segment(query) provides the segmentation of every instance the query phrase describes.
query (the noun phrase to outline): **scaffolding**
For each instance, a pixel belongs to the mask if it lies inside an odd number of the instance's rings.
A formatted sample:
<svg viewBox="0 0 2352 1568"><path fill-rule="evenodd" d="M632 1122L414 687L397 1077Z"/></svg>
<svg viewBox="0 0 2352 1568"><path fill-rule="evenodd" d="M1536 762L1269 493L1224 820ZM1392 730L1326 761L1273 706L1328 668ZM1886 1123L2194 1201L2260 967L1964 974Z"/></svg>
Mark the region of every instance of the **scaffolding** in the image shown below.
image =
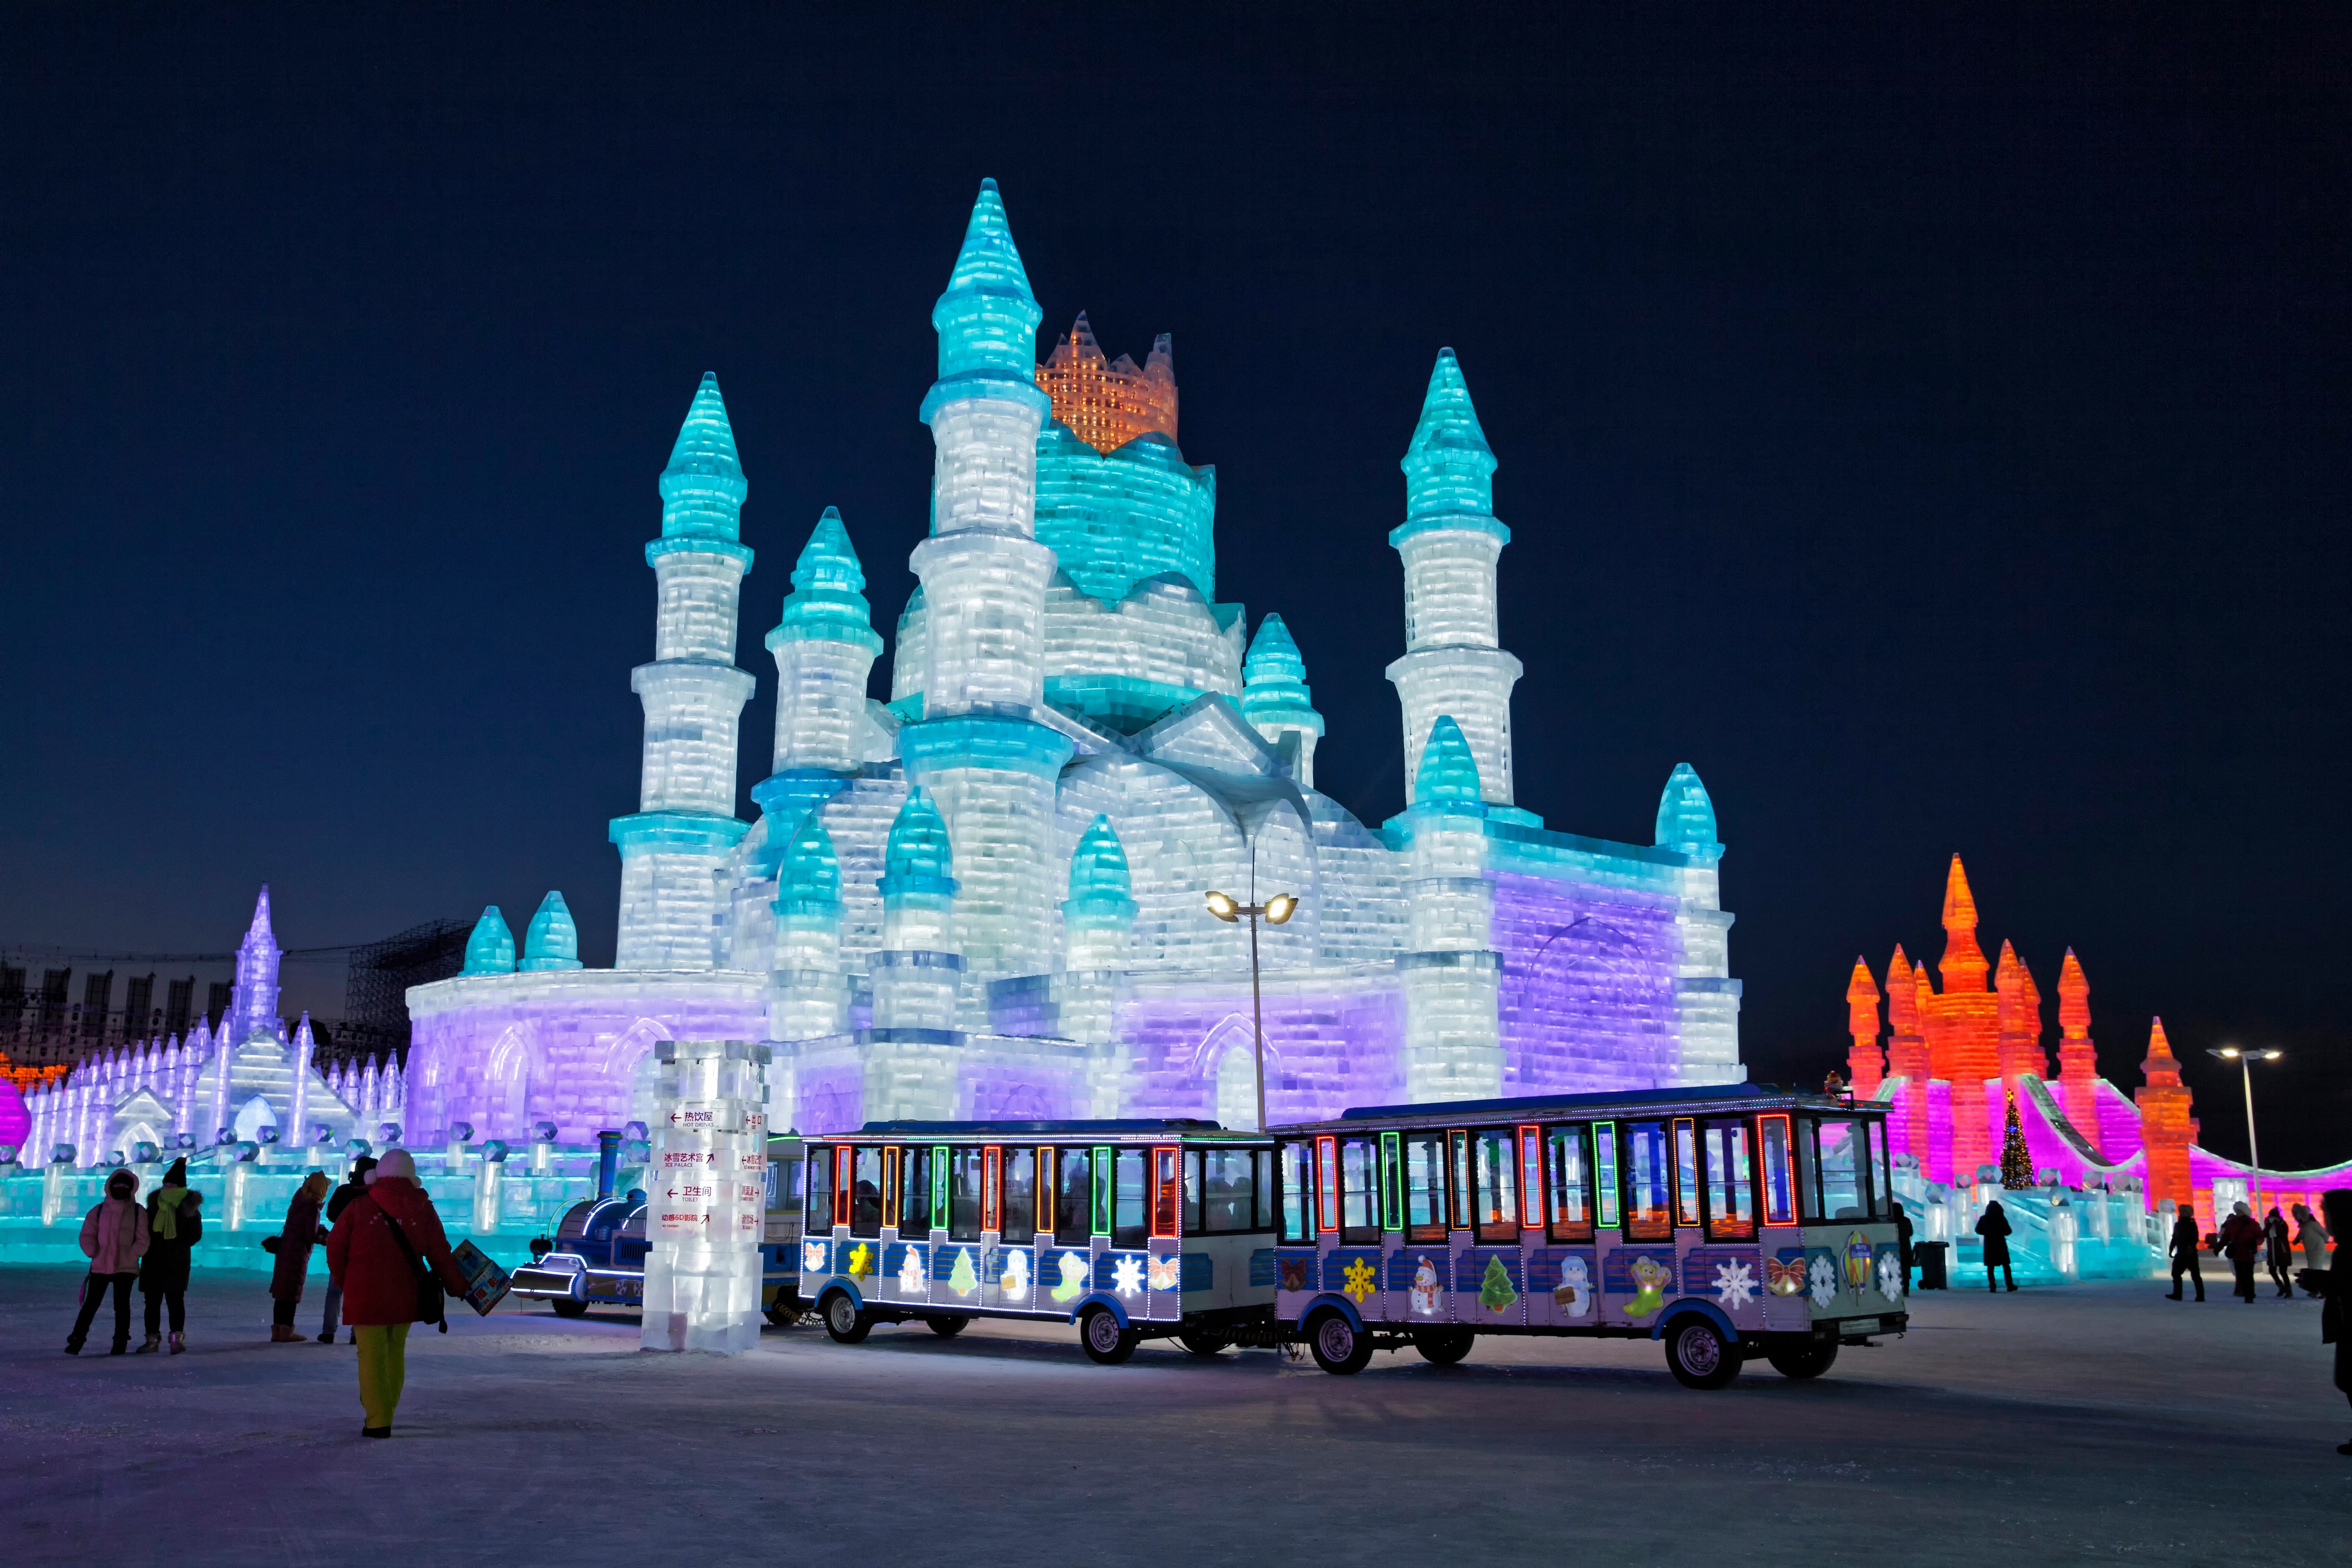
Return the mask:
<svg viewBox="0 0 2352 1568"><path fill-rule="evenodd" d="M436 919L413 927L388 938L352 949L344 1016L335 1036L333 1054L338 1059L391 1052L404 1059L411 1027L404 996L410 987L456 976L461 971L472 921Z"/></svg>

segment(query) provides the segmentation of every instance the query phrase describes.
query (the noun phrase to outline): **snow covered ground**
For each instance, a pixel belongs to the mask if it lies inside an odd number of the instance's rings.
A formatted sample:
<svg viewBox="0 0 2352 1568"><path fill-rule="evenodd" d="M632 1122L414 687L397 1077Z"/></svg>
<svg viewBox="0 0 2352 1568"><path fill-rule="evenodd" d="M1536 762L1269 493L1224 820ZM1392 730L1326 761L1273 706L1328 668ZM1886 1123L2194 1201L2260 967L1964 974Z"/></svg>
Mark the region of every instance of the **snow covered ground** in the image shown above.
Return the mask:
<svg viewBox="0 0 2352 1568"><path fill-rule="evenodd" d="M1756 1363L1725 1393L1683 1391L1651 1342L1486 1342L1457 1369L1388 1353L1350 1380L1265 1352L1229 1352L1210 1363L1151 1344L1117 1369L1086 1363L1070 1331L980 1325L950 1342L910 1325L844 1348L813 1328L764 1333L761 1351L737 1360L640 1354L634 1319L504 1311L414 1340L396 1438L363 1442L350 1349L268 1343L264 1276L199 1274L187 1356L119 1358L61 1355L76 1284L67 1271L0 1268L0 1541L9 1563L383 1563L435 1559L604 1563L1286 1562L1901 1564L2116 1560L2342 1564L2352 1505L2352 1407L2330 1386L2315 1301L2170 1303L2158 1282L1919 1295L1909 1338L1845 1353L1826 1378L1797 1384Z"/></svg>

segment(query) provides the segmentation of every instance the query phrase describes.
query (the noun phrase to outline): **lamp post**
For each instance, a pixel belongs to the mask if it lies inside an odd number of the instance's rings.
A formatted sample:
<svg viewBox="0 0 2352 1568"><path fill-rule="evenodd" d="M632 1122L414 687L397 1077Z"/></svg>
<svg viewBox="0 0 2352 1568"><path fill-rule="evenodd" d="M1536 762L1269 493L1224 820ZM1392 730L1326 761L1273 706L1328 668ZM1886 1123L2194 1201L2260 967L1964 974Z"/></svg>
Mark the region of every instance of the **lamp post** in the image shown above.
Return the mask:
<svg viewBox="0 0 2352 1568"><path fill-rule="evenodd" d="M2284 1054L2280 1049L2246 1050L2235 1046L2209 1048L2209 1056L2237 1062L2242 1070L2242 1080L2249 1138L2249 1165L2254 1218L2260 1223L2259 1157L2251 1093L2251 1060L2277 1061Z"/></svg>
<svg viewBox="0 0 2352 1568"><path fill-rule="evenodd" d="M1207 907L1213 916L1231 924L1247 919L1250 931L1250 956L1252 971L1256 1113L1256 1131L1264 1132L1266 1123L1265 1091L1263 1053L1264 1041L1259 973L1258 921L1262 918L1270 925L1284 925L1296 910L1297 900L1288 893L1277 894L1263 904L1241 904L1222 891L1211 890L1206 895Z"/></svg>

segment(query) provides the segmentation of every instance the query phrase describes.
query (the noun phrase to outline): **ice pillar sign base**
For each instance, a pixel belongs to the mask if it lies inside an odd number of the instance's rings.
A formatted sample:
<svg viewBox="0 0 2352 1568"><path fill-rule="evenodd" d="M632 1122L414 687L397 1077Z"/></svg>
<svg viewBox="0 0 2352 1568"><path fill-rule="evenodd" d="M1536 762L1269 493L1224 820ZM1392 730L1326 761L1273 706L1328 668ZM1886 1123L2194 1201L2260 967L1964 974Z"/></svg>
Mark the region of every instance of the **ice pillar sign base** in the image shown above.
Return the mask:
<svg viewBox="0 0 2352 1568"><path fill-rule="evenodd" d="M740 1041L661 1042L656 1091L659 1106L647 1178L648 1239L641 1337L643 1350L741 1354L758 1344L765 1213L768 1047Z"/></svg>

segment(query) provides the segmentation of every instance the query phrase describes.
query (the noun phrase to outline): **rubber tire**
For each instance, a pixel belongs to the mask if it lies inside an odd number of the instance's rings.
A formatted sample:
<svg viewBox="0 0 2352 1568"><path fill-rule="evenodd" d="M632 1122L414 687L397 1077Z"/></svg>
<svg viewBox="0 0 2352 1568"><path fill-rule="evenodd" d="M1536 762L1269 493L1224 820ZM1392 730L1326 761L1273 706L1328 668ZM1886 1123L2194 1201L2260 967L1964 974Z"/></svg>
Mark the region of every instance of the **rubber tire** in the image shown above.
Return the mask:
<svg viewBox="0 0 2352 1568"><path fill-rule="evenodd" d="M1694 1314L1676 1320L1665 1335L1665 1352L1670 1372L1685 1387L1710 1391L1727 1387L1737 1378L1744 1359L1740 1347L1725 1341L1722 1332L1711 1320Z"/></svg>
<svg viewBox="0 0 2352 1568"><path fill-rule="evenodd" d="M558 1317L567 1319L577 1319L584 1316L589 1309L589 1304L583 1300L568 1298L550 1299L550 1305Z"/></svg>
<svg viewBox="0 0 2352 1568"><path fill-rule="evenodd" d="M1088 1309L1079 1321L1079 1335L1081 1346L1087 1357L1098 1364L1111 1365L1124 1363L1131 1357L1139 1342L1140 1336L1131 1326L1121 1327L1116 1315L1108 1307L1097 1306Z"/></svg>
<svg viewBox="0 0 2352 1568"><path fill-rule="evenodd" d="M1212 1331L1204 1330L1187 1330L1180 1332L1177 1338L1183 1348L1194 1356L1204 1358L1213 1358L1231 1346L1231 1341Z"/></svg>
<svg viewBox="0 0 2352 1568"><path fill-rule="evenodd" d="M1369 1336L1358 1331L1342 1312L1328 1309L1312 1318L1307 1325L1307 1341L1311 1354L1324 1372L1336 1375L1349 1375L1360 1372L1369 1363L1373 1349Z"/></svg>
<svg viewBox="0 0 2352 1568"><path fill-rule="evenodd" d="M1475 1344L1475 1333L1465 1329L1454 1331L1427 1331L1414 1336L1414 1348L1427 1362L1439 1366L1449 1366L1458 1363L1465 1358Z"/></svg>
<svg viewBox="0 0 2352 1568"><path fill-rule="evenodd" d="M1829 1371L1836 1360L1840 1347L1837 1341L1811 1342L1794 1347L1767 1349L1766 1359L1776 1371L1791 1379L1807 1379L1820 1376Z"/></svg>
<svg viewBox="0 0 2352 1568"><path fill-rule="evenodd" d="M969 1325L971 1319L960 1316L952 1317L931 1316L923 1320L933 1333L942 1338L951 1338L961 1333Z"/></svg>
<svg viewBox="0 0 2352 1568"><path fill-rule="evenodd" d="M837 1290L828 1295L820 1307L826 1332L835 1342L843 1344L856 1344L866 1339L873 1326L870 1317L858 1310L852 1297L845 1291Z"/></svg>

